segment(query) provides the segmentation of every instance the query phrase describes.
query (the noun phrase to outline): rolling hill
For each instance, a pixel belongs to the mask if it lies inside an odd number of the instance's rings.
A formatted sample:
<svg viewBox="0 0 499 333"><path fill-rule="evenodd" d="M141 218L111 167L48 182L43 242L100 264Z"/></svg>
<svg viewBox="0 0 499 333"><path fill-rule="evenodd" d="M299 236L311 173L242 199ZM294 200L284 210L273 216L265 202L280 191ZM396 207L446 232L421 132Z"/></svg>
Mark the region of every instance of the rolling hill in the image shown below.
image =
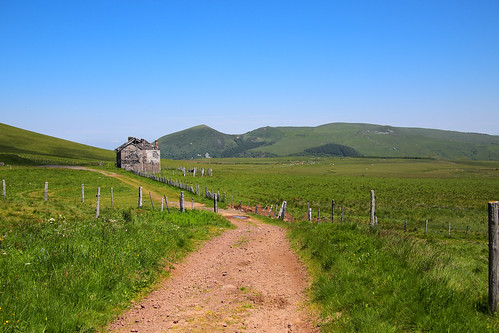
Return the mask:
<svg viewBox="0 0 499 333"><path fill-rule="evenodd" d="M115 153L109 150L97 148L65 140L37 133L0 123L0 161L9 164L22 164L55 163L73 162L78 163L103 162L115 162Z"/></svg>
<svg viewBox="0 0 499 333"><path fill-rule="evenodd" d="M331 123L315 127L264 127L239 135L224 134L204 125L194 127L162 137L158 140L162 158L180 159L203 158L207 153L211 157L264 157L297 155L344 156L410 157L417 158L484 160L499 160L499 136L430 129L397 127L369 124L339 123Z"/></svg>

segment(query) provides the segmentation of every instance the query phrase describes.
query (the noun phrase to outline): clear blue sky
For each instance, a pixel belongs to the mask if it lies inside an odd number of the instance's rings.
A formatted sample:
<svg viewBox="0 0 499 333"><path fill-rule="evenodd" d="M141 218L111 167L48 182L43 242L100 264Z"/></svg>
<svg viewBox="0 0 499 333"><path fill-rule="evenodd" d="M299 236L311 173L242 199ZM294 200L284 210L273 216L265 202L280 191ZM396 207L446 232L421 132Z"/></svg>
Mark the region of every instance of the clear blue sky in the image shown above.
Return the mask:
<svg viewBox="0 0 499 333"><path fill-rule="evenodd" d="M142 137L149 140L199 124L206 124L224 133L239 134L264 126L313 126L333 122L363 122L397 126L420 127L499 134L499 0L472 0L314 1L229 0L178 1L46 1L0 0L0 122L49 135L113 150L130 136Z"/></svg>

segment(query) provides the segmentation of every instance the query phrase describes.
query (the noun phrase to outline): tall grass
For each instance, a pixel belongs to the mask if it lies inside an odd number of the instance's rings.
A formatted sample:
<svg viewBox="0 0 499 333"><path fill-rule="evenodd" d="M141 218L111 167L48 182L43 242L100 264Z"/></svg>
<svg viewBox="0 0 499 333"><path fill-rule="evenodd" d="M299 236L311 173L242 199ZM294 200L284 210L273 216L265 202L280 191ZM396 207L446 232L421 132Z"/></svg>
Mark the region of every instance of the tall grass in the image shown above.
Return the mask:
<svg viewBox="0 0 499 333"><path fill-rule="evenodd" d="M130 210L114 211L108 210L102 218L82 220L60 215L36 223L19 221L7 229L3 228L0 245L0 264L3 268L0 272L0 329L7 331L47 331L51 332L92 331L112 318L114 308L123 306L136 294L156 281L166 267L194 249L197 242L209 237L220 228L227 228L230 224L218 216L207 212L191 211L182 214L175 210L170 213L136 212Z"/></svg>
<svg viewBox="0 0 499 333"><path fill-rule="evenodd" d="M0 177L7 182L7 198L0 198L0 317L0 331L11 332L43 332L94 331L111 319L118 309L125 307L132 297L153 285L169 265L196 248L196 244L231 226L227 221L212 213L197 211L188 211L182 214L175 209L162 213L145 208L141 210L132 209L137 205L137 189L117 180L94 172L59 169L31 168L17 168L0 170ZM115 208L110 208L108 197L101 201L101 217L95 220L95 191L98 186L107 187L113 186L115 191ZM49 197L47 202L43 201L43 181L49 181ZM85 203L81 203L81 183L85 183L87 192Z"/></svg>
<svg viewBox="0 0 499 333"><path fill-rule="evenodd" d="M462 265L463 259L470 260L471 253L462 255L450 253L437 242L426 241L400 235L396 233L377 230L373 231L359 224L312 224L304 222L287 226L291 229L289 234L296 247L309 264L314 275L312 290L313 299L322 306L322 332L399 332L403 331L470 332L499 331L499 321L487 314L487 277L486 262L479 262L472 265Z"/></svg>

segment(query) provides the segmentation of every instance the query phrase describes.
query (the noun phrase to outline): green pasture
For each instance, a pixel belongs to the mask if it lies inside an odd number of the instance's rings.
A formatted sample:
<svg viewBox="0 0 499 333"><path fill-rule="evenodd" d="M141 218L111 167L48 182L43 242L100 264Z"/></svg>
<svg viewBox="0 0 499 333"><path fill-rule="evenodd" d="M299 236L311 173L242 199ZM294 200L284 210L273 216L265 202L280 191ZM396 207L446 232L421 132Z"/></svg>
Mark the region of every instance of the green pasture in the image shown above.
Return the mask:
<svg viewBox="0 0 499 333"><path fill-rule="evenodd" d="M6 181L6 198L0 197L0 264L3 268L0 274L0 332L89 332L98 330L110 320L121 309L127 306L132 298L136 297L152 286L171 264L179 260L188 252L196 249L199 242L209 238L231 226L226 220L212 213L200 211L189 211L182 213L171 207L169 212L152 211L148 196L144 192L144 208L137 211L137 188L123 183L118 179L90 171L35 167L12 167L0 167L0 178ZM175 193L150 180L128 175L132 179L140 180L143 185L166 194ZM97 187L101 187L101 216L96 220L95 211ZM48 201L43 200L44 182L49 182ZM81 202L81 183L85 183L85 203ZM110 187L114 190L114 208L110 204Z"/></svg>
<svg viewBox="0 0 499 333"><path fill-rule="evenodd" d="M49 136L25 130L4 124L0 123L0 162L16 165L23 164L53 164L57 163L72 164L76 163L85 164L104 162L110 162L114 163L115 157L113 151L93 147Z"/></svg>
<svg viewBox="0 0 499 333"><path fill-rule="evenodd" d="M343 205L345 222L368 222L370 203L370 190L376 190L376 214L381 225L401 230L407 219L407 231L417 234L424 232L425 220L429 220L428 232L438 236L448 236L449 223L453 236L481 239L487 230L487 201L499 199L499 162L456 162L431 160L387 159L280 158L276 159L219 159L191 161L163 161L164 174L174 173L179 179L225 193L237 203L241 200L243 204L253 207L257 204L262 206L279 205L286 199L289 212L293 212L296 220L303 219L309 202L316 220L319 208L322 222L331 220L331 200L335 199L335 219L339 221ZM213 169L213 177L193 177L189 173L185 178L175 169L180 166Z"/></svg>
<svg viewBox="0 0 499 333"><path fill-rule="evenodd" d="M234 202L242 201L245 206L280 204L285 199L288 203L288 211L294 211L296 218L294 223L280 222L259 216L265 220L289 229L289 237L314 278L310 292L321 313L320 327L322 332L499 332L499 322L496 315L490 315L487 310L488 268L487 201L499 200L499 162L458 162L430 160L388 159L334 159L281 158L277 159L219 159L192 161L163 161L164 173L175 173L176 177L182 177L175 169L180 166L213 169L213 177L191 177L191 181L234 197ZM374 228L368 227L370 195L371 188L377 193L376 210L379 224ZM317 218L317 208L321 209L321 222L297 222L305 212L308 201L311 205ZM333 198L336 202L335 223L331 223L330 205ZM339 224L341 204L345 206L344 222ZM429 220L428 234L424 234L425 219ZM407 219L407 232L402 230ZM452 234L448 234L449 223L452 227Z"/></svg>

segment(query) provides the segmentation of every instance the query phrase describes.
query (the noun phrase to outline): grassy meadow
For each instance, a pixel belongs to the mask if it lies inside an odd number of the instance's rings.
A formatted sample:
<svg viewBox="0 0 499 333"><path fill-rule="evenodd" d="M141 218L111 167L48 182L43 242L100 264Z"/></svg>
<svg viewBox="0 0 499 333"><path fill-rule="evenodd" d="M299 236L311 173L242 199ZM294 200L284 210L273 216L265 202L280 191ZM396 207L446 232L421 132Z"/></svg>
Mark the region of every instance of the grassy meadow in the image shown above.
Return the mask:
<svg viewBox="0 0 499 333"><path fill-rule="evenodd" d="M488 263L487 202L499 199L499 162L450 161L395 159L303 159L280 158L276 159L251 159L180 161L163 161L166 174L172 172L179 166L213 169L213 177L197 177L191 181L234 197L234 203L241 201L247 206L279 204L285 199L288 203L288 212L294 211L295 223L279 222L263 217L267 221L288 228L291 241L314 277L310 295L322 313L321 330L327 332L335 332L466 331L472 332L499 331L499 319L488 314L487 305ZM368 227L371 188L375 190L378 224L374 230ZM314 223L299 220L304 216L308 201L314 210ZM331 223L331 199L336 201L335 223ZM340 208L344 204L344 222L340 223ZM317 223L317 208L321 209L321 223ZM428 234L424 233L425 219L429 220ZM407 232L402 228L407 219Z"/></svg>
<svg viewBox="0 0 499 333"><path fill-rule="evenodd" d="M15 166L11 169L6 167L0 167L0 179L5 179L7 187L6 198L0 198L0 264L3 268L0 274L0 332L91 332L97 330L111 320L118 310L127 306L130 300L150 288L165 272L164 268L179 260L187 253L197 248L197 244L231 226L227 221L212 213L200 211L188 211L182 214L176 209L171 208L169 212L152 211L147 193L144 193L144 209L137 210L137 188L112 177L90 171L55 168L25 167ZM173 194L149 180L127 174L132 180L136 179L149 188L168 194ZM96 220L95 209L97 187L101 187L101 216ZM43 201L43 189L45 181L49 182L48 201ZM81 183L85 183L85 203L81 202ZM110 187L114 190L114 207L110 208Z"/></svg>
<svg viewBox="0 0 499 333"><path fill-rule="evenodd" d="M381 159L297 158L266 159L209 159L186 161L162 160L163 176L227 194L227 202L218 206L241 202L246 206L269 206L288 201L288 212L294 212L295 221L291 223L260 217L269 223L276 223L288 229L289 238L313 277L310 295L321 314L321 330L325 332L474 331L499 331L499 319L487 313L487 201L499 199L499 162ZM150 288L164 272L163 268L197 247L197 243L230 226L226 221L211 213L192 210L182 215L174 208L171 213L152 211L147 192L144 192L144 209L137 210L137 184L176 201L181 190L104 165L95 168L100 172L26 166L0 167L0 179L6 179L8 197L0 199L0 261L6 269L0 273L0 330L8 332L77 331L97 331L134 297ZM370 189L375 189L378 225L375 229L368 228ZM96 187L101 187L101 218L95 219ZM314 222L302 221L308 201L313 209ZM177 167L198 168L195 178L188 172L185 179ZM210 200L186 193L186 207L192 198L210 206ZM213 168L213 177L200 177L200 168ZM43 202L43 184L49 182L48 202ZM330 223L332 198L336 202L334 223ZM81 183L85 184L85 203L81 202ZM114 189L114 208L110 204L110 187ZM423 233L426 218L429 222L428 234ZM339 223L342 205L344 209L343 223ZM108 176L108 171L126 179ZM407 219L407 232L402 228ZM448 234L449 223L453 233Z"/></svg>

